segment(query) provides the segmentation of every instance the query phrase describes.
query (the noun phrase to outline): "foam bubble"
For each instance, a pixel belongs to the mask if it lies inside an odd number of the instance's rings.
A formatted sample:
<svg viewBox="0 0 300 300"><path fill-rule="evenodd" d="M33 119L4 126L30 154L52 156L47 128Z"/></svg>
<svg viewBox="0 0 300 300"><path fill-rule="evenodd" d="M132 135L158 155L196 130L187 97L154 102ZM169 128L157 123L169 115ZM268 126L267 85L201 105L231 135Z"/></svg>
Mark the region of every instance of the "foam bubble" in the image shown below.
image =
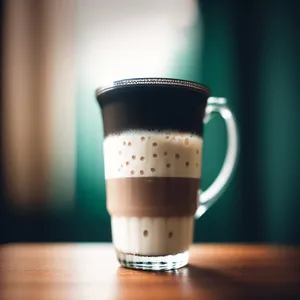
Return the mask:
<svg viewBox="0 0 300 300"><path fill-rule="evenodd" d="M147 177L175 177L200 178L202 153L202 138L196 135L189 133L170 132L132 131L128 131L123 133L106 137L104 141L104 152L105 174L106 178Z"/></svg>

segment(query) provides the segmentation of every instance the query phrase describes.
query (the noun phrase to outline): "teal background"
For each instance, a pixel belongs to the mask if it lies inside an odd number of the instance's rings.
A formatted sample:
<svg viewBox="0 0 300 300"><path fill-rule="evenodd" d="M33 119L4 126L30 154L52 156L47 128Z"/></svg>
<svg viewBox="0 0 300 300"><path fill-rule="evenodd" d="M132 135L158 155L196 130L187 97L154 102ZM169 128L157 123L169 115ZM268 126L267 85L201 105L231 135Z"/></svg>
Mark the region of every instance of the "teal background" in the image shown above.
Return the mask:
<svg viewBox="0 0 300 300"><path fill-rule="evenodd" d="M208 85L212 90L212 95L226 97L232 110L237 118L241 140L240 144L241 148L238 166L231 184L221 198L196 224L195 241L223 242L230 241L241 241L294 242L299 241L299 226L297 222L297 212L299 212L299 200L296 165L299 164L299 144L296 139L299 126L297 122L296 98L299 94L299 51L299 42L295 25L296 21L295 7L272 1L241 3L237 1L201 1L201 14L203 27L197 24L189 29L189 47L177 55L173 65L166 76L197 81ZM83 215L99 217L99 227L92 229L99 240L108 240L109 218L105 208L105 193L103 163L101 146L103 138L100 110L95 102L93 91L84 89L81 85L84 80L79 79L78 101L77 146L78 150L77 195L77 206ZM220 170L227 145L224 125L220 119L216 118L205 127L203 175L202 189L207 188ZM203 38L198 32L203 29ZM162 77L167 74L155 74ZM79 99L85 99L84 103Z"/></svg>
<svg viewBox="0 0 300 300"><path fill-rule="evenodd" d="M226 97L238 123L240 139L240 154L237 168L230 185L220 199L196 223L194 240L198 242L243 242L300 243L300 227L299 223L300 203L299 175L300 159L299 131L300 59L299 21L300 1L274 1L202 0L200 4L201 22L189 28L185 33L189 41L187 47L173 54L172 65L166 74L155 74L155 76L164 76L192 80L208 85L211 89L213 96ZM103 131L100 109L95 98L95 87L89 86L89 79L84 76L81 70L85 57L78 44L76 107L77 156L76 161L76 198L74 211L48 214L40 213L23 219L0 207L0 228L9 228L0 237L4 241L111 241L110 220L105 203L105 188L102 151ZM206 189L220 171L227 145L225 126L220 118L214 118L205 128L204 138L203 173L202 189ZM57 190L55 201L62 201Z"/></svg>

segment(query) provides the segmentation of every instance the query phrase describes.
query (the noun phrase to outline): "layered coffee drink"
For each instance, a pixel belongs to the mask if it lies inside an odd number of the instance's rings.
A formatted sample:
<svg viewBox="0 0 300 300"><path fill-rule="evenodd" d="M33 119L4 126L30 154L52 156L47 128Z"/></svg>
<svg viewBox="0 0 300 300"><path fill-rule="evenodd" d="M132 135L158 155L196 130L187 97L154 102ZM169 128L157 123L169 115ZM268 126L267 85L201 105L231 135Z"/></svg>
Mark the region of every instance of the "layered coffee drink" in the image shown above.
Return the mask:
<svg viewBox="0 0 300 300"><path fill-rule="evenodd" d="M115 247L118 260L123 267L146 270L169 270L183 267L188 263L189 249L193 238L194 216L199 217L215 202L225 188L234 168L237 156L237 133L235 121L230 110L226 106L226 98L209 98L210 91L206 86L190 81L167 78L133 78L114 81L112 85L99 88L96 92L97 99L101 107L104 133L104 155L107 209L111 217L113 243ZM201 194L201 202L199 192L202 163L202 142L204 121L210 120L210 114L219 114L225 120L228 137L228 148L223 166L220 173L210 187Z"/></svg>
<svg viewBox="0 0 300 300"><path fill-rule="evenodd" d="M107 201L107 207L111 217L113 242L116 249L122 253L149 256L161 256L182 253L188 250L193 238L194 215L197 208L197 194L200 182L202 155L202 139L199 135L185 132L172 131L138 130L131 130L123 132L110 134L105 137L104 144L104 155Z"/></svg>
<svg viewBox="0 0 300 300"><path fill-rule="evenodd" d="M140 78L115 81L112 85L98 89L96 93L101 108L104 133L104 156L106 187L106 198L107 208L111 218L113 243L116 249L117 257L121 265L132 268L148 270L167 270L179 268L187 264L189 249L193 238L194 216L198 207L202 154L203 123L209 91L207 87L189 81L161 78Z"/></svg>

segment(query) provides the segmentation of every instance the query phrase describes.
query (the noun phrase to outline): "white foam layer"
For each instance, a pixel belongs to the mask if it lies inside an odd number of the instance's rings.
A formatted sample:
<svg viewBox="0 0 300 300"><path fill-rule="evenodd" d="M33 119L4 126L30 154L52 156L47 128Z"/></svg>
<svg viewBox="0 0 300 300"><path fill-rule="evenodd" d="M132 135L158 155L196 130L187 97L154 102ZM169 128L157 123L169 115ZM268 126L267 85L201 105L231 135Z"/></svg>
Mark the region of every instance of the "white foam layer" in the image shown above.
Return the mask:
<svg viewBox="0 0 300 300"><path fill-rule="evenodd" d="M111 178L138 177L173 177L200 178L202 157L202 138L192 134L173 132L160 132L141 131L137 132L128 132L117 135L112 135L105 138L104 143L104 152L105 174L106 179Z"/></svg>
<svg viewBox="0 0 300 300"><path fill-rule="evenodd" d="M181 253L188 250L192 242L194 225L194 217L176 217L164 218L160 217L154 218L145 217L141 218L133 217L112 217L112 229L113 243L116 249L125 253L144 255L164 255Z"/></svg>

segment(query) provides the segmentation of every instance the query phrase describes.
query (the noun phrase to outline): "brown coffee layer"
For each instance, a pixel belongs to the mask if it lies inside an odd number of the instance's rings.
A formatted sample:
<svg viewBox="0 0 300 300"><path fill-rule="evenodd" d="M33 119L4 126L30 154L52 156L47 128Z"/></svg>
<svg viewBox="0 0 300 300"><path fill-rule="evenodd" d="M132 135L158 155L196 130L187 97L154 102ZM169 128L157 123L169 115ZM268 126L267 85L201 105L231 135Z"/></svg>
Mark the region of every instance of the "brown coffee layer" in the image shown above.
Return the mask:
<svg viewBox="0 0 300 300"><path fill-rule="evenodd" d="M107 209L112 216L133 216L142 217L146 216L153 217L190 216L196 212L197 206L197 193L200 183L200 179L190 178L155 177L143 178L139 177L137 178L121 178L107 179L106 182L107 204Z"/></svg>

